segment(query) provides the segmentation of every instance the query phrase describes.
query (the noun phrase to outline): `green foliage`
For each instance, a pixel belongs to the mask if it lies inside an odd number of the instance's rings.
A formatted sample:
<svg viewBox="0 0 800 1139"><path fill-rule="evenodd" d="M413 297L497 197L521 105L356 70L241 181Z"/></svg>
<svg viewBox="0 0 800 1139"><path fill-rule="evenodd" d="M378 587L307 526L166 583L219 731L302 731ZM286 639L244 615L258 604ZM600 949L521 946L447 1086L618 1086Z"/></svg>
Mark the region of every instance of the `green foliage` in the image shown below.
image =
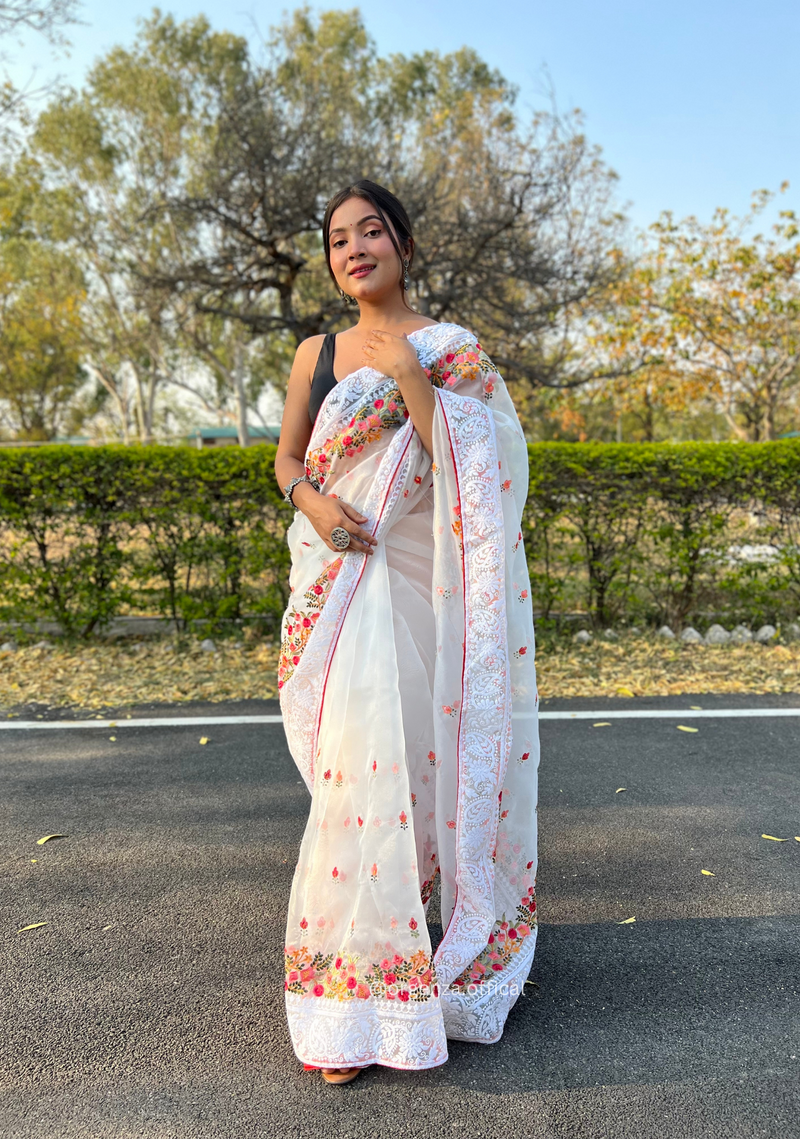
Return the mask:
<svg viewBox="0 0 800 1139"><path fill-rule="evenodd" d="M274 632L288 600L289 556L285 532L294 514L283 501L274 476L274 446L209 450L152 446L47 447L0 450L0 619L28 622L40 617L58 621L69 635L89 636L122 612L159 612L183 628L192 618L214 622L258 613ZM571 610L586 611L599 629L623 619L680 627L690 621L702 627L713 620L779 623L794 616L800 603L800 440L758 444L664 444L632 445L547 443L530 445L530 485L523 530L529 562L534 608L543 622Z"/></svg>
<svg viewBox="0 0 800 1139"><path fill-rule="evenodd" d="M676 630L691 620L699 624L717 619L777 622L795 613L800 597L800 446L795 440L765 444L532 444L529 448L531 474L525 533L535 610L548 617L552 611L586 610L600 629L621 618L671 624Z"/></svg>
<svg viewBox="0 0 800 1139"><path fill-rule="evenodd" d="M237 618L244 612L262 614L273 626L279 619L288 598L289 556L284 534L293 514L282 501L273 473L275 447L230 448L211 453L165 447L92 447L47 446L34 450L0 450L0 573L3 583L0 617L28 622L38 617L58 620L67 634L86 636L126 610L153 610L175 619L180 628L193 618Z"/></svg>

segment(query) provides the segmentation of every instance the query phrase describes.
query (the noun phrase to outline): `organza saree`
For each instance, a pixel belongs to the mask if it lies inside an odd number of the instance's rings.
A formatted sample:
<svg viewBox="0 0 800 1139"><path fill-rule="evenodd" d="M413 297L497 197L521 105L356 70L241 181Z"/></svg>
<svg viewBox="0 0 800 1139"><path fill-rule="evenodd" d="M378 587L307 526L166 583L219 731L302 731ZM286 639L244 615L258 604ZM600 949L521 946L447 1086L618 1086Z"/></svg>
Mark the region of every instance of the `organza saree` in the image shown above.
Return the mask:
<svg viewBox="0 0 800 1139"><path fill-rule="evenodd" d="M530 589L520 524L528 480L527 446L504 382L472 334L455 324L426 327L408 336L435 389L432 460L423 447L394 380L367 366L347 376L328 394L318 415L306 456L306 469L322 489L357 507L378 540L374 555L332 553L300 511L287 533L292 559L289 605L283 619L279 678L281 707L290 751L312 797L289 902L285 952L285 1008L295 1054L308 1065L332 1067L382 1065L405 1069L426 1069L447 1061L447 1038L488 1044L497 1041L531 967L536 939L538 712ZM433 954L426 916L436 876L440 875L442 940Z"/></svg>

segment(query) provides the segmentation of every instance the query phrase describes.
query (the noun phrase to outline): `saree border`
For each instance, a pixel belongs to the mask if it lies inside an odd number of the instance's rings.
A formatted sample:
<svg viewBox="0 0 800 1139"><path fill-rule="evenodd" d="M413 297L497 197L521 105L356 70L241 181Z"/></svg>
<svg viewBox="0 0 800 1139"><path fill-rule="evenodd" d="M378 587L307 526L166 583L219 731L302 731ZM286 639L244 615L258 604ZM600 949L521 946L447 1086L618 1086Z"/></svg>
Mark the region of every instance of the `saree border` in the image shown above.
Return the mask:
<svg viewBox="0 0 800 1139"><path fill-rule="evenodd" d="M304 651L301 661L290 679L280 691L285 730L290 749L309 791L313 790L315 766L325 690L335 648L356 589L367 566L367 554L350 553L346 556L324 608ZM385 520L399 497L401 480L409 462L408 455L414 432L411 421L398 431L387 450L365 504L364 513L375 518L370 532L377 537Z"/></svg>
<svg viewBox="0 0 800 1139"><path fill-rule="evenodd" d="M363 564L359 567L352 552L346 556L320 617L305 648L300 663L278 692L289 749L309 791L313 792L314 770L322 712L322 675L326 683L332 659L331 644L337 640L356 588L366 565L366 555L362 554ZM380 381L391 386L395 382L373 368L365 366L346 377L328 392L319 411L306 452L306 460L318 443L329 435L338 417L346 422L358 401ZM369 519L380 503L372 532L376 537L382 524L399 495L398 480L404 473L401 468L415 431L411 418L397 431L378 470L363 511ZM419 357L423 364L440 355L452 340L463 337L466 330L457 324L439 324L425 327L409 334L410 341L420 336ZM398 460L396 455L402 444L402 452Z"/></svg>
<svg viewBox="0 0 800 1139"><path fill-rule="evenodd" d="M340 1002L309 999L298 994L286 993L286 1009L292 1043L296 1055L306 1063L325 1067L381 1065L402 1070L419 1070L440 1066L448 1060L447 1038L440 998L435 998L422 1014L417 1004L403 1005L395 1001L387 1008L365 1000L357 1015L342 1017Z"/></svg>
<svg viewBox="0 0 800 1139"><path fill-rule="evenodd" d="M484 477L486 470L496 471L497 457L496 437L490 412L477 400L437 390L452 455L459 502L473 506L484 526L462 513L464 637L461 698L457 750L456 891L452 913L433 959L443 991L443 1005L447 1005L450 984L485 946L494 921L494 868L490 853L495 845L499 819L496 797L505 777L511 743L511 701L509 660L505 635L506 623L505 542L498 480ZM488 772L486 766L486 741L497 741ZM483 698L477 695L471 674L481 673ZM470 814L469 840L464 835L464 816Z"/></svg>
<svg viewBox="0 0 800 1139"><path fill-rule="evenodd" d="M490 1044L496 1043L503 1034L505 1023L512 1008L523 992L524 980L528 975L534 959L538 930L538 925L531 932L524 950L515 962L513 968L497 975L497 981L476 985L477 992L448 990L443 999L442 1006L446 1031L448 1039L477 1043Z"/></svg>

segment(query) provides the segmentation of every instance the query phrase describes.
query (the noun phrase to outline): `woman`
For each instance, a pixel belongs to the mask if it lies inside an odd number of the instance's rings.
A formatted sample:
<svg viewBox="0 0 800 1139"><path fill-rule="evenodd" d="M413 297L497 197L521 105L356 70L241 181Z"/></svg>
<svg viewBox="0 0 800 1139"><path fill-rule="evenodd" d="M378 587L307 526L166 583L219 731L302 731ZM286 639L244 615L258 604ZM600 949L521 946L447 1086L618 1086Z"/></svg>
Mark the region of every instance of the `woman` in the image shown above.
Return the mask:
<svg viewBox="0 0 800 1139"><path fill-rule="evenodd" d="M331 1082L346 1082L369 1064L421 1070L447 1061L447 1039L495 1043L530 970L536 937L538 713L529 582L520 527L528 476L525 440L504 383L472 333L455 324L437 324L411 309L406 296L415 247L406 211L390 192L365 179L335 194L324 215L323 240L330 273L344 300L359 305L359 322L335 337L313 336L299 346L291 374L275 467L279 484L298 512L287 534L292 557L290 601L283 622L278 686L289 748L313 798L292 887L287 923L285 999L295 1055ZM442 941L433 955L426 916L437 873L441 884Z"/></svg>

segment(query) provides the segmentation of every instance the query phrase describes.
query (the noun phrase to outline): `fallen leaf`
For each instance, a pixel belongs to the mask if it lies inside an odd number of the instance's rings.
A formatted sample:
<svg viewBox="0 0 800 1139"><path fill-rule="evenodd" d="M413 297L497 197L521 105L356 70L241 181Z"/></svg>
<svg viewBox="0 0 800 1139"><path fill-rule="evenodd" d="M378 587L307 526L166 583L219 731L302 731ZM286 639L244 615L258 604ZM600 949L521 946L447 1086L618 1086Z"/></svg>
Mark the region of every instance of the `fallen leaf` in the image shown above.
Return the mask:
<svg viewBox="0 0 800 1139"><path fill-rule="evenodd" d="M778 838L774 836L766 834L762 834L761 837L767 839L778 842L783 842L788 840L784 838Z"/></svg>
<svg viewBox="0 0 800 1139"><path fill-rule="evenodd" d="M599 723L594 723L592 726L596 728L598 727L611 726L611 722L597 722Z"/></svg>
<svg viewBox="0 0 800 1139"><path fill-rule="evenodd" d="M533 987L539 988L539 987L538 983L528 980L527 980L523 983L523 987L526 985L530 985Z"/></svg>
<svg viewBox="0 0 800 1139"><path fill-rule="evenodd" d="M620 787L616 789L615 794L624 791L628 790L627 789L626 787Z"/></svg>
<svg viewBox="0 0 800 1139"><path fill-rule="evenodd" d="M116 741L117 736L112 736L108 738L111 740L109 741Z"/></svg>
<svg viewBox="0 0 800 1139"><path fill-rule="evenodd" d="M209 741L210 740L206 737L201 737L199 741L201 745L206 745Z"/></svg>
<svg viewBox="0 0 800 1139"><path fill-rule="evenodd" d="M627 686L624 686L617 688L617 694L628 697L634 697L635 695L633 691Z"/></svg>
<svg viewBox="0 0 800 1139"><path fill-rule="evenodd" d="M698 732L698 729L693 727L682 725L677 725L677 729L685 732L696 733Z"/></svg>
<svg viewBox="0 0 800 1139"><path fill-rule="evenodd" d="M800 842L800 836L795 836L795 841L796 841Z"/></svg>
<svg viewBox="0 0 800 1139"><path fill-rule="evenodd" d="M117 923L113 923L102 927L102 931L107 931L113 928L116 924Z"/></svg>
<svg viewBox="0 0 800 1139"><path fill-rule="evenodd" d="M41 845L45 843L51 839L57 838L68 837L68 835L60 834L49 834L37 840L37 844Z"/></svg>
<svg viewBox="0 0 800 1139"><path fill-rule="evenodd" d="M701 874L708 876L714 876L716 875L712 872L706 869L702 869Z"/></svg>
<svg viewBox="0 0 800 1139"><path fill-rule="evenodd" d="M636 917L631 917L620 921L618 921L614 924L630 924L636 921Z"/></svg>
<svg viewBox="0 0 800 1139"><path fill-rule="evenodd" d="M38 861L38 859L30 859L31 863L37 863Z"/></svg>
<svg viewBox="0 0 800 1139"><path fill-rule="evenodd" d="M23 932L28 930L32 930L43 926L49 923L45 921L39 922L30 924L17 930L17 933Z"/></svg>
<svg viewBox="0 0 800 1139"><path fill-rule="evenodd" d="M117 722L113 721L109 721L108 725L109 728L114 728L117 726Z"/></svg>
<svg viewBox="0 0 800 1139"><path fill-rule="evenodd" d="M694 710L697 711L702 710L702 706L698 706L692 705L691 707L690 705L690 710Z"/></svg>

